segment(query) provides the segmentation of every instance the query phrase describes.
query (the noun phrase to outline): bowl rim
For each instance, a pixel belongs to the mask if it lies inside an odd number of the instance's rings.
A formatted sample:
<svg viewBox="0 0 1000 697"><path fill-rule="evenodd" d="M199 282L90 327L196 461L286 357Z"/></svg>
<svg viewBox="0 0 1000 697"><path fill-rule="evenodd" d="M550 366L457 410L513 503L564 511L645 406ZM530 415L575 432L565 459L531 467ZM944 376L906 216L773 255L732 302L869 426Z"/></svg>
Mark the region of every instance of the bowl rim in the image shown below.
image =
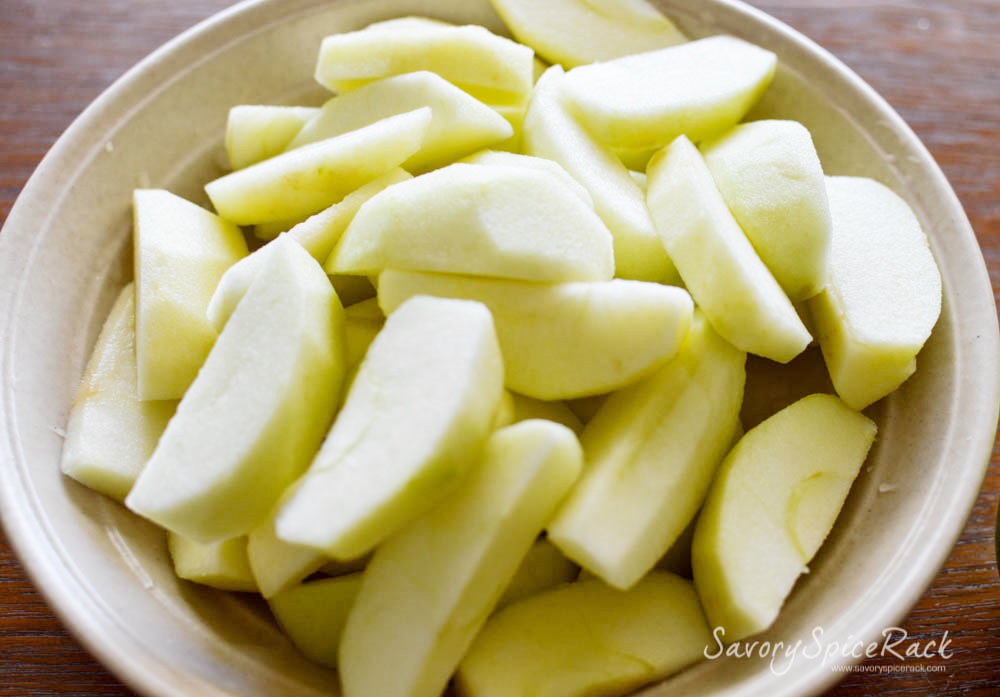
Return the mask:
<svg viewBox="0 0 1000 697"><path fill-rule="evenodd" d="M86 600L93 601L83 579L77 578L59 541L46 532L46 545L37 545L37 507L14 465L19 459L11 425L13 414L7 397L14 377L8 349L15 312L20 303L23 279L17 274L33 253L29 234L16 232L26 227L33 211L46 202L45 184L58 170L76 168L81 153L80 138L114 130L146 95L143 85L156 76L168 78L176 69L193 65L226 48L230 34L242 38L241 27L259 29L286 21L298 12L314 11L323 0L298 0L291 11L279 17L274 11L283 0L244 0L209 17L160 46L117 79L76 118L45 155L19 194L0 234L0 267L9 272L0 275L0 307L7 309L0 320L0 366L6 387L0 406L0 523L29 578L61 621L94 656L130 688L150 697L178 697L185 693L183 680L151 654L125 656L118 650L126 635L103 615L102 606L63 592L67 583L78 584ZM963 287L970 290L978 303L971 327L978 335L974 349L977 367L992 380L978 380L970 395L980 414L974 428L968 429L961 450L970 478L979 471L978 484L952 491L949 499L937 507L943 511L935 536L914 551L912 566L892 577L907 589L881 604L860 635L874 637L880 628L898 621L920 600L951 552L978 497L992 454L1000 405L1000 338L994 293L977 238L957 196L928 150L888 102L833 54L778 19L739 0L714 0L717 5L740 13L781 36L790 50L798 51L858 94L865 108L889 120L892 133L919 160L915 163L957 227L963 252L971 262ZM845 676L826 665L799 672L797 680L781 689L783 694L817 694ZM257 22L257 13L269 21L263 26Z"/></svg>

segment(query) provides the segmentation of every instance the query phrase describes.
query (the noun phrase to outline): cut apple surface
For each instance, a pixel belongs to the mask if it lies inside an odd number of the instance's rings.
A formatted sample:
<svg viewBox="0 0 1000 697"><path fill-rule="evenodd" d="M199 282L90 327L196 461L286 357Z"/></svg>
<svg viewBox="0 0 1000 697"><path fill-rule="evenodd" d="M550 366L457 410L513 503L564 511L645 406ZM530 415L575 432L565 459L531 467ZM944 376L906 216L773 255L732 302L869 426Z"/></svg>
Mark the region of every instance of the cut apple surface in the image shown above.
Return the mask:
<svg viewBox="0 0 1000 697"><path fill-rule="evenodd" d="M589 192L563 167L552 159L525 154L492 150L483 150L461 159L462 163L500 166L523 167L544 171L558 177L568 188L572 190L590 207L594 207L594 202Z"/></svg>
<svg viewBox="0 0 1000 697"><path fill-rule="evenodd" d="M680 288L620 279L599 283L543 284L388 270L379 277L379 304L387 314L412 296L425 295L475 300L487 305L493 316L502 351L507 385L513 391L545 401L609 392L635 381L675 354L686 336L693 308L689 294Z"/></svg>
<svg viewBox="0 0 1000 697"><path fill-rule="evenodd" d="M521 562L497 605L498 609L523 599L577 579L579 567L563 555L561 551L544 538L538 538L531 547Z"/></svg>
<svg viewBox="0 0 1000 697"><path fill-rule="evenodd" d="M850 406L859 410L889 394L903 383L916 369L916 358L937 321L941 310L941 277L922 227L908 204L887 187L869 178L831 177L826 180L833 224L827 287L808 302L823 355L837 393Z"/></svg>
<svg viewBox="0 0 1000 697"><path fill-rule="evenodd" d="M441 694L466 650L502 594L549 517L579 474L582 456L576 437L568 428L546 421L530 420L499 430L488 440L483 457L452 495L378 548L364 574L362 585L345 628L339 656L344 697L436 697Z"/></svg>
<svg viewBox="0 0 1000 697"><path fill-rule="evenodd" d="M629 591L616 590L596 579L563 585L508 606L489 619L460 665L455 681L461 697L508 697L512 695L537 695L541 697L587 697L591 695L625 695L649 683L662 679L701 659L706 647L712 645L712 636L691 582L666 572L653 571Z"/></svg>
<svg viewBox="0 0 1000 697"><path fill-rule="evenodd" d="M294 241L282 238L220 335L196 380L189 389L126 500L127 507L162 526L198 542L211 542L244 534L263 522L285 488L308 466L332 420L344 374L344 343L343 310L320 266Z"/></svg>
<svg viewBox="0 0 1000 697"><path fill-rule="evenodd" d="M694 300L721 336L741 350L782 362L790 361L810 343L811 337L788 298L757 254L725 203L700 153L686 137L681 136L653 159L647 171L648 180L647 201L664 244Z"/></svg>
<svg viewBox="0 0 1000 697"><path fill-rule="evenodd" d="M670 548L697 513L719 464L729 449L737 432L745 379L745 354L724 341L699 313L679 354L651 377L611 395L581 432L586 464L585 472L547 528L549 539L572 560L615 587L626 589L638 582Z"/></svg>
<svg viewBox="0 0 1000 697"><path fill-rule="evenodd" d="M545 282L609 280L615 272L611 234L592 208L558 178L548 172L526 168L457 163L393 186L373 197L360 208L327 263L327 270L336 273L373 274L386 268L488 276Z"/></svg>
<svg viewBox="0 0 1000 697"><path fill-rule="evenodd" d="M204 543L188 539L176 533L169 532L167 538L169 551L176 575L180 578L222 590L252 592L258 589L247 558L247 540L245 536L236 537L209 543Z"/></svg>
<svg viewBox="0 0 1000 697"><path fill-rule="evenodd" d="M154 450L161 435L176 408L176 400L141 400L138 395L135 350L135 292L133 284L128 284L121 292L105 322L92 352L71 409L61 456L61 471L87 486L119 501L123 500Z"/></svg>
<svg viewBox="0 0 1000 697"><path fill-rule="evenodd" d="M490 0L493 6L517 40L530 46L547 61L569 67L600 61L671 46L685 42L686 38L669 19L644 0L523 0Z"/></svg>
<svg viewBox="0 0 1000 697"><path fill-rule="evenodd" d="M206 309L219 279L230 266L247 254L247 246L239 228L191 202L164 190L135 190L133 197L134 228L133 233L134 274L136 291L135 346L139 397L144 400L180 399L197 374L217 337L206 316Z"/></svg>
<svg viewBox="0 0 1000 697"><path fill-rule="evenodd" d="M701 149L713 178L727 205L760 257L793 303L817 294L825 284L831 222L823 170L808 130L795 121L763 120L739 125L718 138L701 144Z"/></svg>
<svg viewBox="0 0 1000 697"><path fill-rule="evenodd" d="M259 105L239 105L230 109L227 122L225 145L231 168L235 171L279 154L285 149L305 124L319 113L319 108L314 107Z"/></svg>
<svg viewBox="0 0 1000 697"><path fill-rule="evenodd" d="M696 142L718 134L737 124L760 98L772 80L778 62L774 53L731 36L716 36L675 46L575 68L567 73L564 90L574 112L593 135L610 147L636 150L662 148L683 133Z"/></svg>
<svg viewBox="0 0 1000 697"><path fill-rule="evenodd" d="M344 627L362 582L362 573L355 573L339 577L314 580L291 587L269 598L268 602L273 614L294 645L307 657L324 666L335 668Z"/></svg>
<svg viewBox="0 0 1000 697"><path fill-rule="evenodd" d="M432 118L431 108L424 108L388 117L355 130L287 152L216 179L205 185L205 190L220 216L239 225L252 225L274 221L301 220L326 208L343 199L346 195L404 162L420 148Z"/></svg>
<svg viewBox="0 0 1000 697"><path fill-rule="evenodd" d="M543 74L536 85L523 126L523 147L526 153L558 162L588 191L593 200L595 210L608 227L613 237L616 275L623 278L653 281L676 282L678 277L658 234L645 202L644 194L621 162L610 149L599 143L567 112L562 92L565 75L560 67L554 65Z"/></svg>
<svg viewBox="0 0 1000 697"><path fill-rule="evenodd" d="M277 515L277 537L291 543L315 547L338 559L357 558L427 510L453 489L480 455L500 400L503 387L503 365L490 312L481 303L425 297L410 299L389 316L384 327L370 347L358 371L339 416L308 472L298 481Z"/></svg>
<svg viewBox="0 0 1000 697"><path fill-rule="evenodd" d="M763 631L772 624L791 589L831 529L876 435L876 425L832 395L816 394L801 399L747 432L726 458L715 479L697 523L692 546L692 564L695 584L710 623L725 630L722 640L729 643Z"/></svg>

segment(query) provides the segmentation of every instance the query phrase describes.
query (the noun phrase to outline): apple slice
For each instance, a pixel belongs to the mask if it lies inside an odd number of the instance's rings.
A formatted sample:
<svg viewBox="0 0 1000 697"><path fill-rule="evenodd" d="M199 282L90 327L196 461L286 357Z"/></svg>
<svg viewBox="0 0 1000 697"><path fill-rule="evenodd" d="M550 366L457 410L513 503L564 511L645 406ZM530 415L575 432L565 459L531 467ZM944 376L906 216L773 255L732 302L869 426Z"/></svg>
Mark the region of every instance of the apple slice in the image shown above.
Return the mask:
<svg viewBox="0 0 1000 697"><path fill-rule="evenodd" d="M291 587L269 598L268 603L279 624L296 647L308 658L324 666L335 668L344 627L362 582L362 573L355 573L339 577L315 580Z"/></svg>
<svg viewBox="0 0 1000 697"><path fill-rule="evenodd" d="M740 125L718 138L701 144L701 149L714 181L731 211L758 254L792 302L798 302L817 294L825 284L831 221L822 167L810 134L804 126L794 121L764 120Z"/></svg>
<svg viewBox="0 0 1000 697"><path fill-rule="evenodd" d="M726 458L715 479L697 523L692 548L694 582L711 625L725 629L723 640L729 643L763 631L771 625L794 584L831 529L876 435L876 425L831 395L819 394L803 398L747 432Z"/></svg>
<svg viewBox="0 0 1000 697"><path fill-rule="evenodd" d="M230 109L227 122L225 144L230 165L233 170L241 169L279 154L283 151L305 124L316 116L320 110L315 107L256 105L239 105Z"/></svg>
<svg viewBox="0 0 1000 697"><path fill-rule="evenodd" d="M320 264L325 261L361 205L376 194L393 184L413 178L402 169L394 168L385 174L362 186L334 205L296 225L286 235L300 243ZM231 266L221 277L207 307L207 318L216 331L220 332L251 284L270 253L271 245L266 245ZM343 303L348 304L348 299L342 296L335 282L334 287Z"/></svg>
<svg viewBox="0 0 1000 697"><path fill-rule="evenodd" d="M497 610L531 596L575 580L579 572L579 568L546 539L543 537L536 540L525 556L497 604Z"/></svg>
<svg viewBox="0 0 1000 697"><path fill-rule="evenodd" d="M932 331L941 311L941 277L921 225L907 203L891 190L874 180L850 177L830 177L826 181L833 223L827 288L808 302L823 355L836 391L848 405L860 410L897 389L916 369L916 357Z"/></svg>
<svg viewBox="0 0 1000 697"><path fill-rule="evenodd" d="M554 65L544 73L536 85L523 126L523 145L526 153L558 162L590 192L597 213L609 228L614 240L616 275L623 278L653 281L675 282L679 279L653 223L642 191L621 162L610 149L596 142L566 110L562 93L565 75L560 67Z"/></svg>
<svg viewBox="0 0 1000 697"><path fill-rule="evenodd" d="M798 355L810 343L811 337L784 292L758 256L726 205L700 153L686 137L682 136L651 160L647 172L648 180L647 201L664 244L694 300L721 336L740 349L784 363Z"/></svg>
<svg viewBox="0 0 1000 697"><path fill-rule="evenodd" d="M314 547L337 559L352 559L367 553L378 543L426 511L456 486L483 448L502 394L503 367L492 319L485 306L474 302L424 297L412 299L391 314L363 360L339 416L308 472L296 483L277 515L277 536L286 542Z"/></svg>
<svg viewBox="0 0 1000 697"><path fill-rule="evenodd" d="M611 235L599 217L561 179L545 171L524 168L457 163L387 188L361 207L325 266L332 273L374 274L386 268L468 274L544 282L610 280L615 270Z"/></svg>
<svg viewBox="0 0 1000 697"><path fill-rule="evenodd" d="M388 117L366 126L277 156L223 176L205 185L205 190L219 214L239 226L286 220L301 220L326 208L343 199L346 195L404 162L419 149L430 124L432 113L428 106L413 111Z"/></svg>
<svg viewBox="0 0 1000 697"><path fill-rule="evenodd" d="M217 337L206 316L206 308L220 278L229 267L247 254L247 247L240 229L197 205L164 190L149 189L134 191L134 219L133 242L136 304L135 337L138 395L142 400L172 400L181 398L197 374Z"/></svg>
<svg viewBox="0 0 1000 697"><path fill-rule="evenodd" d="M285 237L273 242L276 247L224 329L127 498L127 507L161 526L202 543L243 535L264 521L286 486L306 468L328 428L338 402L344 373L343 310L322 269L298 244Z"/></svg>
<svg viewBox="0 0 1000 697"><path fill-rule="evenodd" d="M417 173L434 169L483 148L489 147L513 136L513 128L500 114L436 74L424 70L378 80L328 100L319 114L302 128L288 146L289 150L360 128L382 118L424 107L432 108L432 118L420 149L401 165L406 170Z"/></svg>
<svg viewBox="0 0 1000 697"><path fill-rule="evenodd" d="M412 296L425 295L475 300L487 305L493 316L502 352L507 388L541 400L554 400L608 392L632 383L675 355L687 333L693 307L689 294L683 289L657 284L617 279L599 283L570 283L550 285L447 275L387 270L379 276L379 303L386 315Z"/></svg>
<svg viewBox="0 0 1000 697"><path fill-rule="evenodd" d="M88 362L86 370L71 409L61 456L61 471L86 486L119 501L124 499L151 454L176 407L176 401L143 401L138 397L135 349L135 286L130 283L121 292L106 319Z"/></svg>
<svg viewBox="0 0 1000 697"><path fill-rule="evenodd" d="M507 697L511 695L543 695L547 697L587 697L593 695L629 694L640 687L666 677L701 659L713 639L691 582L666 572L653 571L629 591L615 590L596 579L563 585L506 607L489 620L461 662L455 681L461 697Z"/></svg>
<svg viewBox="0 0 1000 697"><path fill-rule="evenodd" d="M717 467L732 444L738 426L745 379L745 354L722 340L698 312L681 353L648 379L611 395L581 433L587 470L547 528L549 539L572 560L614 586L626 590L652 569L698 512Z"/></svg>
<svg viewBox="0 0 1000 697"><path fill-rule="evenodd" d="M720 133L736 125L760 98L771 82L777 65L776 54L731 36L716 36L688 43L575 68L567 73L564 88L569 103L588 131L609 147L637 150L662 148L683 133L696 142Z"/></svg>
<svg viewBox="0 0 1000 697"><path fill-rule="evenodd" d="M671 46L685 42L686 38L669 19L644 0L548 0L541 2L534 0L489 0L518 41L530 46L547 61L569 67L586 64Z"/></svg>
<svg viewBox="0 0 1000 697"><path fill-rule="evenodd" d="M385 317L380 309L376 298L372 298L350 306L345 309L346 351L346 363L349 369L356 367L361 363L368 349L384 325Z"/></svg>
<svg viewBox="0 0 1000 697"><path fill-rule="evenodd" d="M594 201L589 192L560 164L549 158L511 152L491 150L483 150L463 158L459 161L463 163L497 166L523 167L547 172L559 178L562 183L573 191L584 202L593 209Z"/></svg>
<svg viewBox="0 0 1000 697"><path fill-rule="evenodd" d="M232 591L254 592L258 589L247 558L247 540L245 535L209 543L203 543L188 539L176 533L168 532L167 539L169 551L176 575L180 578L223 590Z"/></svg>
<svg viewBox="0 0 1000 697"><path fill-rule="evenodd" d="M340 670L344 697L436 697L442 693L461 658L514 575L538 534L580 472L582 456L576 437L563 426L540 420L525 422L499 430L489 440L482 460L449 498L378 547L365 572L361 588L347 620L340 649Z"/></svg>

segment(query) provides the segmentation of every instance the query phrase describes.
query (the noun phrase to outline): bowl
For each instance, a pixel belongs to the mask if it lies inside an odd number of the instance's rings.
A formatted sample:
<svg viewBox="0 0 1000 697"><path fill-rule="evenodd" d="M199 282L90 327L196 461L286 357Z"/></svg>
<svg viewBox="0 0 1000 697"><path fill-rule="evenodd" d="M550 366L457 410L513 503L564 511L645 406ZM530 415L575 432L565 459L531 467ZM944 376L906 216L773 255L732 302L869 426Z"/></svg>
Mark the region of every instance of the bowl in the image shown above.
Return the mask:
<svg viewBox="0 0 1000 697"><path fill-rule="evenodd" d="M174 577L162 533L119 505L64 478L58 470L61 435L86 359L113 299L130 275L130 200L133 187L164 187L205 205L202 184L224 171L222 137L228 107L241 103L319 103L324 94L310 79L320 38L392 16L418 13L505 30L486 0L256 0L235 6L169 42L120 79L80 116L51 150L21 193L0 236L0 508L7 534L33 580L63 621L90 651L133 689L150 697L336 695L336 675L305 660L278 631L262 602L180 582ZM730 32L777 52L781 65L772 87L751 116L779 115L801 121L811 130L827 173L873 176L909 200L928 234L943 276L944 310L910 381L870 411L880 426L879 438L832 533L763 641L814 644L818 633L825 648L879 640L914 605L947 557L974 503L992 448L1000 396L1000 346L992 291L978 243L958 201L933 159L898 115L853 72L808 39L757 10L733 0L660 0L657 4L693 37ZM652 695L801 695L818 693L841 677L835 667L858 660L842 651L824 658L755 656L709 659L649 691Z"/></svg>

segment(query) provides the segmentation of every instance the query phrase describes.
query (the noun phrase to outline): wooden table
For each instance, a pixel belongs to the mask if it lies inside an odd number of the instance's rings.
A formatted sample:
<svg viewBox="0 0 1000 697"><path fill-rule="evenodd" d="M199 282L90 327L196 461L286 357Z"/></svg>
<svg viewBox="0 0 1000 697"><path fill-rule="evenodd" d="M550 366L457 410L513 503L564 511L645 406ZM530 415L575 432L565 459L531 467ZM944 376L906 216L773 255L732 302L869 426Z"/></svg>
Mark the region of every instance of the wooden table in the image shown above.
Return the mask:
<svg viewBox="0 0 1000 697"><path fill-rule="evenodd" d="M996 291L1000 282L1000 0L870 0L758 0L754 4L789 23L837 54L895 106L929 147L957 191L979 237ZM0 0L0 220L5 219L17 194L47 149L83 108L127 68L169 38L229 4L229 0ZM903 624L911 637L934 638L948 630L954 655L941 673L854 673L828 694L832 697L871 695L1000 695L1000 588L993 548L993 528L1000 489L1000 452L994 447L992 464L981 494L964 532L943 570ZM4 538L0 535L0 695L22 697L26 695L123 696L131 694L68 635L27 580Z"/></svg>

